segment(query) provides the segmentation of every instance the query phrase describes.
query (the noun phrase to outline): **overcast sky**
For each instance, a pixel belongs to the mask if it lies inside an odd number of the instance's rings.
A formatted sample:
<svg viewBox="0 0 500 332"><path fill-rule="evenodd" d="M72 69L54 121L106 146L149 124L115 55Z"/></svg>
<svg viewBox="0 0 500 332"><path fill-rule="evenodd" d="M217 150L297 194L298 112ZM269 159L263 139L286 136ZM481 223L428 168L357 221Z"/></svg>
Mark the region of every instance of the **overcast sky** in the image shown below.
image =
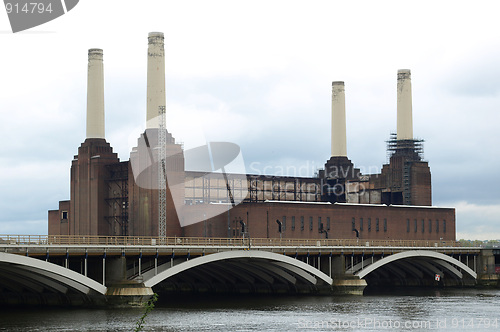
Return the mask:
<svg viewBox="0 0 500 332"><path fill-rule="evenodd" d="M145 127L147 34L152 31L165 32L167 108L167 127L177 139L188 146L199 143L199 139L229 141L240 145L248 172L284 175L310 176L330 158L331 81L345 81L348 157L360 168L377 172L387 160L385 142L396 128L396 81L398 69L412 69L414 135L425 140L425 157L431 168L434 206L456 207L458 239L500 239L500 177L497 173L500 162L500 26L498 1L112 1L82 0L75 8L62 17L24 32L12 34L5 10L0 12L0 234L47 234L47 209L58 209L58 201L69 199L69 173L71 161L85 137L86 106L87 52L89 48L103 48L104 54L106 137L122 160L128 160L130 150Z"/></svg>

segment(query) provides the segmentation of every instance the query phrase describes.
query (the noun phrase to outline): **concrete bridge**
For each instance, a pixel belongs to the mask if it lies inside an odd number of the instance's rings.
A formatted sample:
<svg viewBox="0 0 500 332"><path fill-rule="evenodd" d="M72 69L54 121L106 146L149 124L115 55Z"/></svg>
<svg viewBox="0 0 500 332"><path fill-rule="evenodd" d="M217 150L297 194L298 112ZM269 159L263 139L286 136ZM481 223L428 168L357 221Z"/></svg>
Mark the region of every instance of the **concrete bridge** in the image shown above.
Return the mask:
<svg viewBox="0 0 500 332"><path fill-rule="evenodd" d="M482 266L492 258L483 256L481 247L460 247L454 242L404 241L367 241L324 239L319 240L295 239L189 238L91 237L45 236L0 236L0 302L10 304L60 304L83 305L127 304L144 302L155 292L178 292L283 293L314 293L323 292L362 294L366 285L383 286L440 286L475 285Z"/></svg>

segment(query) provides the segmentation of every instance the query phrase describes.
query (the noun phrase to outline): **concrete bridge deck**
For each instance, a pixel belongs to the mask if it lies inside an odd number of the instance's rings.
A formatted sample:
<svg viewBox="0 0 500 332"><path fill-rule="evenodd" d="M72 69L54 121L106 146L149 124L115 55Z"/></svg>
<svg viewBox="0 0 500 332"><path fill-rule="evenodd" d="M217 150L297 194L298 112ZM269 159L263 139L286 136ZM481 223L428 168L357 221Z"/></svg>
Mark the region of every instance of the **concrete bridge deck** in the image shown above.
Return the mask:
<svg viewBox="0 0 500 332"><path fill-rule="evenodd" d="M458 246L458 242L408 241L387 241L323 239L302 239L192 238L100 237L0 235L0 286L0 301L9 303L9 297L16 297L18 302L26 302L26 294L33 294L39 303L56 298L55 302L94 303L142 301L156 291L291 293L330 291L361 294L366 284L423 285L473 285L478 277L477 273L484 262L481 256L482 248ZM439 282L434 279L438 274L442 278Z"/></svg>

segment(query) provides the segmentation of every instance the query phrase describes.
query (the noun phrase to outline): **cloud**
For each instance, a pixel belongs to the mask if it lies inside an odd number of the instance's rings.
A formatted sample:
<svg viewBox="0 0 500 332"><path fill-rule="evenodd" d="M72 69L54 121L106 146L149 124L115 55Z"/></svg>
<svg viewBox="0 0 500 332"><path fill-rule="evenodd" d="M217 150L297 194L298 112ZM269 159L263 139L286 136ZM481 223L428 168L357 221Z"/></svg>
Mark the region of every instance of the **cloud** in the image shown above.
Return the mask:
<svg viewBox="0 0 500 332"><path fill-rule="evenodd" d="M47 233L47 219L41 219L39 220L22 220L22 223L18 220L12 221L2 221L0 224L0 234L5 235L5 234L10 235L42 235Z"/></svg>
<svg viewBox="0 0 500 332"><path fill-rule="evenodd" d="M450 204L456 208L456 219L457 239L484 240L500 239L500 204L490 205L486 205L472 204L465 201L461 201L453 204Z"/></svg>

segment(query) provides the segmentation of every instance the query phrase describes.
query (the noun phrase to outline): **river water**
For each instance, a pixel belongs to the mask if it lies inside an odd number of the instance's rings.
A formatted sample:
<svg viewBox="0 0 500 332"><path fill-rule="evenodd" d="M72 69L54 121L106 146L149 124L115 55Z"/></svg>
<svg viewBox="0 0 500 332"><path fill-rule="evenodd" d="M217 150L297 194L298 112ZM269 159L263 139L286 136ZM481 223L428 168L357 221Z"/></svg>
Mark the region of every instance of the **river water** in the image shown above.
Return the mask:
<svg viewBox="0 0 500 332"><path fill-rule="evenodd" d="M500 290L482 289L410 289L393 292L381 292L360 296L227 296L219 297L170 296L164 295L150 314L146 317L144 331L318 331L496 331L500 331ZM61 308L43 309L39 308L19 309L4 308L0 313L0 331L134 331L136 322L145 311L141 308L105 309L83 309Z"/></svg>

